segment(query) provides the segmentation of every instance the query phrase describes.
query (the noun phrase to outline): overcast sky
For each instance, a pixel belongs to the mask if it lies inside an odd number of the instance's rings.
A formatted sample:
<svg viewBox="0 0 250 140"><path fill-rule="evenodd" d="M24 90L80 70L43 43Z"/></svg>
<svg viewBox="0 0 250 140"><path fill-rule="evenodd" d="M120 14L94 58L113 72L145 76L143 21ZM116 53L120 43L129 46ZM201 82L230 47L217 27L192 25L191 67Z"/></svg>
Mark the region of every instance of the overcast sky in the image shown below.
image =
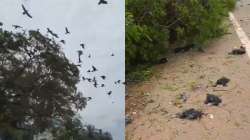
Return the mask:
<svg viewBox="0 0 250 140"><path fill-rule="evenodd" d="M101 129L111 132L115 140L124 140L124 127L125 98L124 100L125 89L124 85L119 84L117 85L113 83L118 80L124 81L125 65L125 46L124 36L125 32L124 10L124 0L108 0L108 5L98 5L99 0L1 0L0 5L0 21L4 23L3 29L14 30L11 26L13 24L17 24L22 26L26 29L40 29L41 32L45 34L47 26L59 35L60 39L65 39L67 45L63 45L63 50L68 58L73 62L77 63L77 50L80 49L79 43L84 43L86 48L83 53L81 75L87 77L91 77L96 76L99 83L103 83L107 86L103 88L95 88L88 83L84 82L78 83L79 90L83 92L84 96L94 98L88 104L85 110L80 113L85 123L92 124ZM32 19L28 18L22 14L22 9L21 5L23 3L33 17ZM90 74L86 72L93 64L99 70L95 73ZM69 35L65 35L65 27L67 26L72 34ZM98 76L102 75L107 75L107 80L101 80ZM106 93L112 89L112 95L108 96ZM91 58L86 57L91 53ZM110 55L114 53L113 57Z"/></svg>

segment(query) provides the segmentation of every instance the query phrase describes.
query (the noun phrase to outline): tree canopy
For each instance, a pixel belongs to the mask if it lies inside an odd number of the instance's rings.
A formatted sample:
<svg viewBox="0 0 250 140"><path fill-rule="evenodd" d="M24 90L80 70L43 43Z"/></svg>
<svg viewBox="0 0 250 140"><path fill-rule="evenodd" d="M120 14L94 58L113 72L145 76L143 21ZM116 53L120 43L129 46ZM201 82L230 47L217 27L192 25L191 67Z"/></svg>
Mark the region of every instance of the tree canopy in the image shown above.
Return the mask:
<svg viewBox="0 0 250 140"><path fill-rule="evenodd" d="M60 45L54 40L43 35L38 31L33 30L15 33L1 29L0 30L0 123L11 124L13 128L24 129L31 129L39 132L49 128L53 127L55 120L63 124L65 123L75 115L76 110L83 109L86 105L86 98L82 97L81 93L77 91L76 85L79 81L79 71L76 65L70 62L62 51Z"/></svg>

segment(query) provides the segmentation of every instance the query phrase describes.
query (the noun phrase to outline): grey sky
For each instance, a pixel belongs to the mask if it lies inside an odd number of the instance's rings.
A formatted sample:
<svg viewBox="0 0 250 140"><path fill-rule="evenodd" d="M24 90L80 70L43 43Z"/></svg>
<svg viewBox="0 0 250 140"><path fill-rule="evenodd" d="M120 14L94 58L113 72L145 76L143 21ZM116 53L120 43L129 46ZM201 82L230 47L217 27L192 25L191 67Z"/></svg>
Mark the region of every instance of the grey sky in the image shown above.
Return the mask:
<svg viewBox="0 0 250 140"><path fill-rule="evenodd" d="M88 77L106 75L107 79L103 83L107 86L104 88L100 88L96 89L91 85L85 82L78 83L79 90L83 91L84 95L93 97L93 100L89 102L86 109L81 114L85 122L92 124L99 128L103 129L112 133L114 140L124 140L124 121L125 101L124 97L125 89L123 85L115 85L113 81L120 80L124 81L125 65L125 46L124 36L125 32L124 7L124 0L108 0L109 4L107 5L98 5L98 0L17 0L1 0L0 5L0 21L4 23L4 29L14 30L11 26L13 24L17 24L29 29L35 29L39 28L41 32L46 33L46 29L47 27L51 28L54 32L58 33L61 39L65 39L67 45L63 45L63 49L66 54L73 62L77 62L77 50L80 49L79 43L84 43L86 47L82 58L83 62L81 70L81 75ZM21 4L24 4L34 18L32 20L22 14ZM92 65L96 66L99 71L92 74L85 73ZM69 35L64 35L65 30L64 29L66 25L72 33ZM105 93L111 90L114 92L110 97ZM89 60L88 55L89 53L92 56ZM111 57L112 52L115 56ZM102 81L99 77L98 81Z"/></svg>

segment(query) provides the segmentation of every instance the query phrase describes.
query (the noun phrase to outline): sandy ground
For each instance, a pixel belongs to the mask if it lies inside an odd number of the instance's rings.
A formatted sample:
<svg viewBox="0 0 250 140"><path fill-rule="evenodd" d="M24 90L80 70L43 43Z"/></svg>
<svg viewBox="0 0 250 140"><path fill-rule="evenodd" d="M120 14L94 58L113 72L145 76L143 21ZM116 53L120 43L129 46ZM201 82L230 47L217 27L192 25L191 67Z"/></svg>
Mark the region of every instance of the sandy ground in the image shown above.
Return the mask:
<svg viewBox="0 0 250 140"><path fill-rule="evenodd" d="M227 55L233 48L238 47L242 44L231 26L230 30L231 34L228 34L221 38L210 43L208 47L205 49L205 53L197 52L193 51L182 54L173 55L167 64L156 66L157 71L150 81L134 85L127 85L128 96L126 98L126 113L134 119L133 122L126 127L126 140L215 140L250 140L250 60L247 55L237 56ZM250 9L249 0L245 0L239 5L234 13L237 19L245 19L240 22L246 33L250 33L250 22L246 18L250 17ZM205 115L199 120L190 121L188 120L183 120L173 117L177 113L190 108L199 109L209 115ZM222 103L217 107L204 105L205 98L207 93L218 95L222 99ZM214 87L212 86L221 76L229 77L230 81L227 87ZM188 96L186 103L181 101L178 96L184 93Z"/></svg>

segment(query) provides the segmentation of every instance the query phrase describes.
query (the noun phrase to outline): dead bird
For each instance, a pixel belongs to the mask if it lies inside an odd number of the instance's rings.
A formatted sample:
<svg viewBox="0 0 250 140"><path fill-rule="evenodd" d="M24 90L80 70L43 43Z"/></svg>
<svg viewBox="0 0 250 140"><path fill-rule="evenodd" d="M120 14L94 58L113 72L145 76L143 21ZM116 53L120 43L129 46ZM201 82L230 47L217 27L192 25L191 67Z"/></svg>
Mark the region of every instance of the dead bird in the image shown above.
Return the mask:
<svg viewBox="0 0 250 140"><path fill-rule="evenodd" d="M168 60L165 56L163 59L162 57L159 61L159 64L163 64L168 62Z"/></svg>
<svg viewBox="0 0 250 140"><path fill-rule="evenodd" d="M204 113L200 111L196 110L193 108L186 110L181 113L178 113L176 114L178 118L183 119L192 120L201 119L202 115L204 115Z"/></svg>
<svg viewBox="0 0 250 140"><path fill-rule="evenodd" d="M188 51L194 48L195 45L194 44L190 44L188 45L187 45L183 47L179 47L174 49L174 53L183 53Z"/></svg>
<svg viewBox="0 0 250 140"><path fill-rule="evenodd" d="M246 53L246 51L245 47L241 46L240 48L234 49L229 53L227 54L232 55L241 55Z"/></svg>
<svg viewBox="0 0 250 140"><path fill-rule="evenodd" d="M216 85L221 85L225 87L226 85L227 87L227 83L231 80L225 77L221 77L223 78L218 79L215 84L214 87L218 86Z"/></svg>
<svg viewBox="0 0 250 140"><path fill-rule="evenodd" d="M217 106L223 101L217 96L212 94L207 94L207 95L206 99L204 103L207 104Z"/></svg>

